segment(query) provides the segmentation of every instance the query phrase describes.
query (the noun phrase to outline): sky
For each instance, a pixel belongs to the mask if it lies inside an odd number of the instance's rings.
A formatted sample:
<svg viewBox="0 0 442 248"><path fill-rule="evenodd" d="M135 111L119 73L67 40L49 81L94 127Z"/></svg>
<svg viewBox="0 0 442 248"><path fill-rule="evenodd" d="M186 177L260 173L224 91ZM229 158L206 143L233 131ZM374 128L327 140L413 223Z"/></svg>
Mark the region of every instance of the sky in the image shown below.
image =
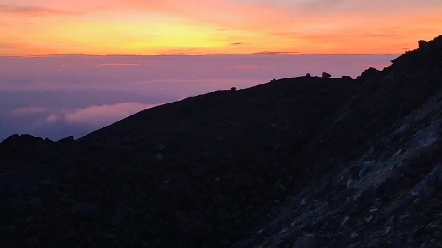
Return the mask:
<svg viewBox="0 0 442 248"><path fill-rule="evenodd" d="M29 57L21 56L0 56L0 141L13 134L27 134L57 140L71 135L78 138L142 110L166 103L178 101L187 97L220 90L228 90L232 87L242 89L269 82L272 78L296 77L310 73L314 76L321 76L323 71L329 72L333 77L340 77L344 75L355 77L369 67L383 68L391 64L390 60L397 55L302 55L258 54L256 55L199 55L141 56L112 56L66 55Z"/></svg>
<svg viewBox="0 0 442 248"><path fill-rule="evenodd" d="M440 34L442 27L442 0L369 0L189 0L185 1L167 0L79 0L71 1L49 0L0 0L0 55L98 54L139 54L148 55L171 54L251 54L256 53L281 54L398 54L415 47L416 42L421 39L428 40Z"/></svg>
<svg viewBox="0 0 442 248"><path fill-rule="evenodd" d="M390 60L405 52L416 48L419 40L430 40L439 35L442 29L442 0L271 0L79 0L71 1L49 0L0 0L0 140L15 133L32 135L57 139L71 135L79 137L144 109L191 96L234 87L241 89L268 82L274 78L302 76L309 72L316 76L326 71L337 77L344 75L355 77L370 66L380 69L390 64Z"/></svg>

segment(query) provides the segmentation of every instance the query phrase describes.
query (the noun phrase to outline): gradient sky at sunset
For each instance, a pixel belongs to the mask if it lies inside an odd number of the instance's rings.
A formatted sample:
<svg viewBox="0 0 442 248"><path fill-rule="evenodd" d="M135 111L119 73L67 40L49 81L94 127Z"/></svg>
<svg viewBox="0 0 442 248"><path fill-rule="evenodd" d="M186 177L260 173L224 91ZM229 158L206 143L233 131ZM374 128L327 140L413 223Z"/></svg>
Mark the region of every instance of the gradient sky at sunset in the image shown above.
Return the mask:
<svg viewBox="0 0 442 248"><path fill-rule="evenodd" d="M71 1L49 0L0 0L0 55L61 54L191 54L279 53L302 53L333 54L340 53L377 54L381 53L396 54L416 47L416 41L422 39L428 40L440 34L442 30L442 0L369 0L189 0L185 1L167 0L79 0Z"/></svg>

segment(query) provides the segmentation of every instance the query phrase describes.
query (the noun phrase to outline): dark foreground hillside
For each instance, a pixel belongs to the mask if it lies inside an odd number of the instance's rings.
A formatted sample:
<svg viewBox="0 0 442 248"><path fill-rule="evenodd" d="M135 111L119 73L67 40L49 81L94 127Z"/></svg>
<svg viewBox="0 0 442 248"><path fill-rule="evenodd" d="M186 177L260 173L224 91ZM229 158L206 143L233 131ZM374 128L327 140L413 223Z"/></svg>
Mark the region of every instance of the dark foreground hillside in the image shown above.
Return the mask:
<svg viewBox="0 0 442 248"><path fill-rule="evenodd" d="M145 110L77 140L67 139L55 142L24 135L10 137L0 144L0 240L2 247L307 247L419 247L438 247L442 241L442 232L439 228L439 213L442 207L442 177L440 135L442 123L442 37L420 44L420 48L405 54L393 61L393 65L380 72L370 67L358 79L302 77L278 80L244 90L218 91Z"/></svg>

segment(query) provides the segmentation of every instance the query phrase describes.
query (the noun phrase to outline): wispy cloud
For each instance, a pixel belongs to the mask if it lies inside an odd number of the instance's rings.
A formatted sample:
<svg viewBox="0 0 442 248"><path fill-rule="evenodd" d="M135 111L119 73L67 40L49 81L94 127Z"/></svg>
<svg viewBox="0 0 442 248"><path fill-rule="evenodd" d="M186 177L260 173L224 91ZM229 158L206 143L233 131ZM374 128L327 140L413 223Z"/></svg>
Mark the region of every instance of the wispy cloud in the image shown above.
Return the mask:
<svg viewBox="0 0 442 248"><path fill-rule="evenodd" d="M161 104L150 104L134 102L127 103L117 103L113 104L91 105L85 108L65 109L50 109L39 107L31 107L12 110L11 114L18 117L29 118L32 116L36 116L36 120L34 120L34 126L44 126L48 124L55 125L53 124L61 125L59 124L68 125L79 125L77 124L85 125L96 128L111 124L115 122L145 109L152 108Z"/></svg>
<svg viewBox="0 0 442 248"><path fill-rule="evenodd" d="M50 124L55 123L59 121L60 121L61 117L57 115L52 114L45 118L45 122Z"/></svg>
<svg viewBox="0 0 442 248"><path fill-rule="evenodd" d="M116 103L118 104L104 105L95 105L82 109L77 109L71 112L66 113L61 119L65 121L69 124L81 123L86 124L97 127L103 126L119 120L136 113L142 110L154 107L159 104L130 103ZM56 118L53 116L50 121Z"/></svg>
<svg viewBox="0 0 442 248"><path fill-rule="evenodd" d="M274 69L274 66L264 66L250 65L246 65L244 66L236 66L230 67L234 70L242 71L247 70L269 70Z"/></svg>
<svg viewBox="0 0 442 248"><path fill-rule="evenodd" d="M0 13L14 14L39 15L76 15L83 14L83 12L70 11L64 10L54 9L45 7L29 5L4 4L0 4Z"/></svg>

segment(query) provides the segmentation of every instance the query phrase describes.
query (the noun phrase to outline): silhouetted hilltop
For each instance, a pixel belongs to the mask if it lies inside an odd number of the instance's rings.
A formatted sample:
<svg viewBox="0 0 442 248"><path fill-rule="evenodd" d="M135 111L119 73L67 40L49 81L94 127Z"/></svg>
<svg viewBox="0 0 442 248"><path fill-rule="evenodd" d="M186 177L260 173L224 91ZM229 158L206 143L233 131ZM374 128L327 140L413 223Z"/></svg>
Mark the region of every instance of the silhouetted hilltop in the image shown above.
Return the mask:
<svg viewBox="0 0 442 248"><path fill-rule="evenodd" d="M437 247L442 238L437 231L439 219L436 214L442 201L440 173L441 153L440 138L442 95L442 36L428 42L419 42L420 48L405 54L392 61L392 65L380 71L370 67L357 78L332 78L325 71L322 78L308 76L275 80L247 89L218 91L145 110L76 140L68 138L55 142L26 135L8 137L0 146L0 189L1 237L4 247L124 247L410 247Z"/></svg>
<svg viewBox="0 0 442 248"><path fill-rule="evenodd" d="M420 48L412 51L409 51L402 55L392 61L393 65L400 67L410 67L407 69L419 69L424 68L428 66L434 66L441 65L442 59L440 55L442 51L442 34L431 41L426 41L422 40L418 42Z"/></svg>

